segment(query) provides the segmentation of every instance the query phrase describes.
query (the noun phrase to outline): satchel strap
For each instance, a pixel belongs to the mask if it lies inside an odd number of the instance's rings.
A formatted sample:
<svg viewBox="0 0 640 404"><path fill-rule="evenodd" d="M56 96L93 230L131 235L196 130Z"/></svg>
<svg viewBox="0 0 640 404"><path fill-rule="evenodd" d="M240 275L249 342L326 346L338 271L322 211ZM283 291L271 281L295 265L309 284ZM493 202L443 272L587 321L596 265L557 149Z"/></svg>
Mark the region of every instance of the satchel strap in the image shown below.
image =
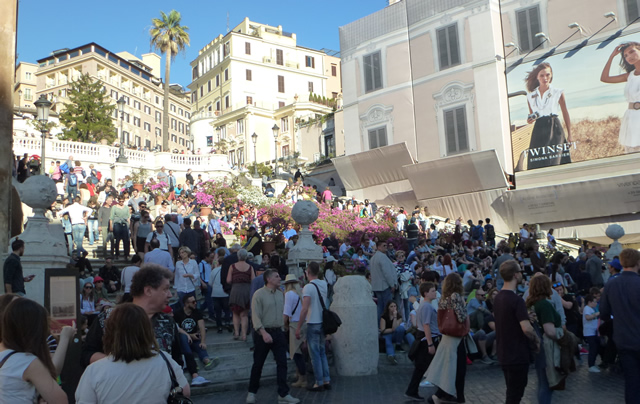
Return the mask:
<svg viewBox="0 0 640 404"><path fill-rule="evenodd" d="M12 351L6 356L3 359L0 363L0 368L2 368L2 367L8 359L10 357L16 353L16 351Z"/></svg>
<svg viewBox="0 0 640 404"><path fill-rule="evenodd" d="M162 357L166 364L169 371L172 384L171 390L178 388L176 387L180 387L177 381L174 371L171 366L168 360L164 355L163 351L158 351L161 357Z"/></svg>
<svg viewBox="0 0 640 404"><path fill-rule="evenodd" d="M321 305L324 311L328 309L325 307L324 301L317 285L312 282L309 282L316 288Z"/></svg>

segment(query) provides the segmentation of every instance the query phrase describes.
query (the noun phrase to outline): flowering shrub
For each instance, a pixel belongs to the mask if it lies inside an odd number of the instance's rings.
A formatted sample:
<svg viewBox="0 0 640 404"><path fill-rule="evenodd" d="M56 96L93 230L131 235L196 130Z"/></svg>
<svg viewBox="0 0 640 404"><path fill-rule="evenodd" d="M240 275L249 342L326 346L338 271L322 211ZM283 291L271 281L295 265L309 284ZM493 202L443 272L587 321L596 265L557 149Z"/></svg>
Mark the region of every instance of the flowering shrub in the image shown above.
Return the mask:
<svg viewBox="0 0 640 404"><path fill-rule="evenodd" d="M356 212L345 210L331 209L327 204L318 204L319 209L319 213L317 221L310 225L310 230L322 240L333 232L335 232L337 238L342 239L348 238L352 241L352 245L359 245L362 234L366 232L376 234L392 234L393 230L393 224L389 221L382 221L377 223L369 218L360 218ZM292 206L282 203L277 203L258 210L258 218L262 227L268 225L272 227L274 234L279 235L286 229L286 224L293 221L291 214Z"/></svg>
<svg viewBox="0 0 640 404"><path fill-rule="evenodd" d="M168 184L162 181L160 182L149 182L144 185L144 192L149 194L154 197L161 196L165 199L169 198L170 193Z"/></svg>
<svg viewBox="0 0 640 404"><path fill-rule="evenodd" d="M225 235L232 235L233 233L231 229L226 222L225 222L221 220L219 221L221 228L222 234Z"/></svg>
<svg viewBox="0 0 640 404"><path fill-rule="evenodd" d="M232 203L237 201L238 192L225 182L220 180L212 179L197 184L194 189L196 202L199 206L205 206L212 207L215 202L221 199L226 206L230 206Z"/></svg>
<svg viewBox="0 0 640 404"><path fill-rule="evenodd" d="M242 202L260 208L265 207L270 204L270 199L266 197L258 187L252 186L242 186L244 187L239 187L237 196L238 200Z"/></svg>

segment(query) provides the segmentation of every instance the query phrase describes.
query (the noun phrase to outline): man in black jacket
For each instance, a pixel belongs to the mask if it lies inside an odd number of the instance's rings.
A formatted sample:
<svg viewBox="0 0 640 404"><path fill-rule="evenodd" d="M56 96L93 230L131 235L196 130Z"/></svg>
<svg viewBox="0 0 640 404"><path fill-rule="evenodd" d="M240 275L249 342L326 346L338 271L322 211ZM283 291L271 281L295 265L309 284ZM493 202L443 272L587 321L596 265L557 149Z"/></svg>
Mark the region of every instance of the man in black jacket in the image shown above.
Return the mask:
<svg viewBox="0 0 640 404"><path fill-rule="evenodd" d="M260 256L262 249L262 241L261 237L257 232L256 228L252 225L248 230L247 237L247 241L243 247L245 249L249 252L253 253L254 256Z"/></svg>

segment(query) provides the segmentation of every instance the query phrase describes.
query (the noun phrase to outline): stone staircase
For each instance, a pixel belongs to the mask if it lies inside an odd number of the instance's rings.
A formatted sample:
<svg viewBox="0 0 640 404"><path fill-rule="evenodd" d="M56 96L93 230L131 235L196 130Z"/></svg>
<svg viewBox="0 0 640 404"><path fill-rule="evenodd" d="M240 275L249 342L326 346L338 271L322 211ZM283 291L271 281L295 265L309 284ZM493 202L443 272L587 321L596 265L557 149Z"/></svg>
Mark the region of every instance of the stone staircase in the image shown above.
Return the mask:
<svg viewBox="0 0 640 404"><path fill-rule="evenodd" d="M222 391L235 390L246 390L248 387L251 369L253 362L253 354L251 350L253 343L248 336L247 342L233 340L232 334L226 330L221 334L217 334L217 329L211 321L204 320L207 327L206 344L210 358L217 357L220 361L218 365L209 371L205 370L202 361L196 359L199 368L198 374L212 382L205 385L191 387L192 395L199 395ZM276 385L276 364L270 352L263 368L261 380L261 386ZM291 360L287 360L289 376L295 376L295 363ZM185 369L185 375L189 381L191 377Z"/></svg>

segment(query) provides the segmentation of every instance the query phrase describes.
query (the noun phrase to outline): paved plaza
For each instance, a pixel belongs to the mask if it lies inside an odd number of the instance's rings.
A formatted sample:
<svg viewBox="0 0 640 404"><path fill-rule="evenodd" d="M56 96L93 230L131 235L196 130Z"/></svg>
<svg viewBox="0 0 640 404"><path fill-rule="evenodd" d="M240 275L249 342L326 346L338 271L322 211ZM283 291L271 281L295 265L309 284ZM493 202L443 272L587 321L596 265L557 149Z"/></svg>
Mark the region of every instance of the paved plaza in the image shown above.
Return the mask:
<svg viewBox="0 0 640 404"><path fill-rule="evenodd" d="M401 366L393 367L383 366L377 375L361 377L333 377L333 390L319 393L293 388L290 394L300 399L301 403L352 404L356 403L379 404L389 404L409 402L403 396L412 372L412 366ZM586 357L583 364L569 377L566 390L553 392L553 402L562 403L624 403L624 382L622 376L606 370L598 374L587 372ZM467 404L490 404L503 403L505 398L505 385L503 375L499 366L489 366L476 363L468 368L465 391ZM221 392L192 398L195 403L240 404L245 402L246 390ZM257 403L277 403L277 397L275 381L262 386L257 395ZM537 379L534 368L529 371L529 382L522 403L537 403L536 395ZM424 398L436 392L431 388L420 388L420 393ZM332 375L336 374L332 367Z"/></svg>

